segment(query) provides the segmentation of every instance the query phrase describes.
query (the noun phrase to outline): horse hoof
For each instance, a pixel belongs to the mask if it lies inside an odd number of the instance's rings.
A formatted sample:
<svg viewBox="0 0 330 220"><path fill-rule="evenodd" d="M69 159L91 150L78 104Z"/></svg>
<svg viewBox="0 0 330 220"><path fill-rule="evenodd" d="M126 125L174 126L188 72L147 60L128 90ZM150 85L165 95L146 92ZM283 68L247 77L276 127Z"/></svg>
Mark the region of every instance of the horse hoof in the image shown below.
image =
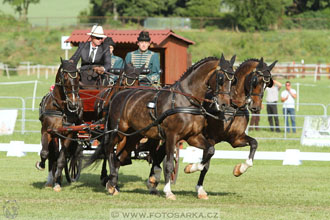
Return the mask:
<svg viewBox="0 0 330 220"><path fill-rule="evenodd" d="M37 161L35 165L36 168L40 171L44 171L45 169L45 168L40 166L40 162Z"/></svg>
<svg viewBox="0 0 330 220"><path fill-rule="evenodd" d="M54 191L56 192L60 192L61 190L61 186L58 184L56 184L53 188Z"/></svg>
<svg viewBox="0 0 330 220"><path fill-rule="evenodd" d="M176 200L176 196L173 194L168 194L170 195L166 195L166 199L170 200L174 200L172 201Z"/></svg>
<svg viewBox="0 0 330 220"><path fill-rule="evenodd" d="M187 174L190 174L191 173L191 169L193 164L189 164L184 168L184 172Z"/></svg>
<svg viewBox="0 0 330 220"><path fill-rule="evenodd" d="M238 164L234 167L233 174L235 177L239 177L242 173L240 171L241 164Z"/></svg>
<svg viewBox="0 0 330 220"><path fill-rule="evenodd" d="M149 177L149 180L147 181L147 185L148 189L152 188L156 188L158 184L156 178L153 176Z"/></svg>
<svg viewBox="0 0 330 220"><path fill-rule="evenodd" d="M149 191L150 195L155 195L159 196L160 194L158 190L153 188L154 189L150 189Z"/></svg>
<svg viewBox="0 0 330 220"><path fill-rule="evenodd" d="M119 194L119 191L115 188L117 187L110 186L112 185L108 183L110 182L108 182L107 181L106 188L109 193L109 194L114 196Z"/></svg>
<svg viewBox="0 0 330 220"><path fill-rule="evenodd" d="M209 199L207 195L208 194L198 194L198 199L207 200Z"/></svg>

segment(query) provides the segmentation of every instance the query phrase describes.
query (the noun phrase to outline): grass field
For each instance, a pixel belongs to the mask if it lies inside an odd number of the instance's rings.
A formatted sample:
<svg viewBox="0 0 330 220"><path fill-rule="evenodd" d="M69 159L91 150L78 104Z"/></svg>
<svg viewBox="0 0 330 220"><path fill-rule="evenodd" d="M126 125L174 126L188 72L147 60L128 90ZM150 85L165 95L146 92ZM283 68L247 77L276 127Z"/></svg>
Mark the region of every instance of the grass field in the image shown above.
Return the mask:
<svg viewBox="0 0 330 220"><path fill-rule="evenodd" d="M198 178L198 173L189 175L183 173L184 164L181 160L178 181L172 188L177 197L177 201L167 201L162 192L160 197L149 195L145 185L150 167L145 161L134 161L132 166L122 167L120 171L119 182L121 193L116 197L109 196L99 182L100 166L95 169L84 169L79 181L70 185L64 180L62 191L58 194L50 188L44 188L47 173L38 171L33 167L39 157L36 153L30 153L23 158L7 157L4 152L0 152L0 193L1 205L5 206L7 201L16 201L19 206L17 219L109 219L111 209L118 208L125 210L129 208L150 209L169 209L180 212L180 207L195 210L218 209L221 215L221 219L245 219L249 220L266 219L320 219L325 220L330 218L329 162L303 162L302 166L282 166L282 161L268 161L256 160L253 167L249 169L247 173L238 178L232 176L232 168L242 160L212 160L211 167L205 181L204 187L211 198L207 201L197 200L194 188ZM329 80L324 78L316 83L309 77L291 79L292 83L300 83L307 86L300 86L300 102L305 103L317 103L328 104L330 99L329 86ZM329 148L300 146L299 141L267 140L259 140L259 146L258 151L284 151L292 148L299 149L304 152L330 152ZM32 95L33 89L33 84L16 86L2 85L0 89L0 96L13 96L28 97ZM0 136L0 143L7 143L12 140L23 140L27 143L40 143L40 133L27 133L23 135L16 133L14 135ZM42 75L38 82L37 96L43 96L54 82L54 75L46 79ZM35 75L27 76L12 76L9 80L1 75L0 82L37 80ZM274 133L262 128L262 130L248 133L254 137L274 137ZM307 107L299 110L298 115L319 114L321 110ZM0 99L1 108L14 106L19 104ZM33 130L40 129L40 122L27 123L27 128ZM217 144L216 149L227 150L232 150L228 143ZM38 111L26 113L30 119L38 119ZM265 118L261 118L261 125L268 123ZM298 120L298 126L302 126L303 117ZM162 190L164 186L163 180L158 188ZM0 219L5 219L4 214L0 213ZM300 130L296 135L290 137L300 137ZM234 150L248 150L246 147ZM279 79L283 84L287 79ZM32 105L29 100L26 106ZM265 114L265 109L261 112ZM17 123L19 129L20 123Z"/></svg>
<svg viewBox="0 0 330 220"><path fill-rule="evenodd" d="M38 25L43 25L58 26L75 23L71 21L77 21L74 17L78 16L81 11L88 9L90 0L69 0L71 1L63 0L42 0L36 4L30 4L28 13L28 17L29 21L33 26ZM13 16L18 17L18 13L15 13L14 9L8 3L4 4L1 1L1 6L0 10L5 13ZM46 17L51 18L46 21ZM55 18L63 18L61 19L53 19Z"/></svg>
<svg viewBox="0 0 330 220"><path fill-rule="evenodd" d="M145 161L134 161L133 165L121 168L119 177L121 193L117 196L109 196L99 182L100 167L93 170L85 169L79 181L70 185L64 181L61 193L56 193L50 188L44 188L46 172L37 171L33 166L38 157L35 153L22 158L6 157L4 153L0 153L0 194L1 202L16 200L19 207L17 219L109 219L109 211L114 208L121 208L125 211L129 208L149 209L153 208L162 209L169 208L174 211L184 208L188 208L192 210L204 210L212 208L218 209L221 214L221 219L237 219L255 220L276 219L289 220L306 219L325 220L330 218L329 163L321 162L306 162L299 166L282 166L280 161L255 161L254 167L250 168L247 173L237 178L232 175L233 166L240 161L236 160L224 160L214 159L205 181L204 187L209 195L209 201L197 200L194 188L198 178L198 173L188 175L183 173L183 168L185 164L181 161L179 177L176 185L172 185L172 189L177 197L177 201L167 201L162 192L160 196L149 195L145 185L150 167ZM162 191L164 184L163 180L158 187ZM5 219L1 212L0 219Z"/></svg>

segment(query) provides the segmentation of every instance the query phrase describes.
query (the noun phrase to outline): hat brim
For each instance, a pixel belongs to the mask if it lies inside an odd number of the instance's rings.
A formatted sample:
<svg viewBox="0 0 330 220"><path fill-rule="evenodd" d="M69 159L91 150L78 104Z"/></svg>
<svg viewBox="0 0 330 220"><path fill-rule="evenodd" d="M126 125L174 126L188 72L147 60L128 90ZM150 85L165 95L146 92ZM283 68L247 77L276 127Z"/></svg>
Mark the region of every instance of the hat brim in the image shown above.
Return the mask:
<svg viewBox="0 0 330 220"><path fill-rule="evenodd" d="M94 36L95 37L106 38L107 36L103 34L91 33L87 33L87 35Z"/></svg>
<svg viewBox="0 0 330 220"><path fill-rule="evenodd" d="M137 40L138 42L142 41L149 42L152 40L149 38L140 38L140 36Z"/></svg>

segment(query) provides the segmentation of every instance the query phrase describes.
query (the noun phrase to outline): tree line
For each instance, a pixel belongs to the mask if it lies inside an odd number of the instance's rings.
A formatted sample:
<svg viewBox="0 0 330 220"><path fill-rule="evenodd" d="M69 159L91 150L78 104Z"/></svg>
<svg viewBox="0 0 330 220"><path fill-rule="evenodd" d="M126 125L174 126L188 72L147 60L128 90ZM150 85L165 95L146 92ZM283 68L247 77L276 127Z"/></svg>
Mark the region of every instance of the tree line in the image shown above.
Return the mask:
<svg viewBox="0 0 330 220"><path fill-rule="evenodd" d="M258 30L267 30L272 27L277 25L283 19L289 17L297 18L302 17L325 17L330 19L330 0L90 0L91 7L80 13L85 16L107 16L112 17L114 21L123 16L130 17L185 17L196 18L201 17L222 19L228 26L232 26L237 30L251 31ZM39 3L41 0L3 0L3 3L8 3L14 7L22 19L26 19L29 5ZM211 22L210 26L216 24L216 22Z"/></svg>

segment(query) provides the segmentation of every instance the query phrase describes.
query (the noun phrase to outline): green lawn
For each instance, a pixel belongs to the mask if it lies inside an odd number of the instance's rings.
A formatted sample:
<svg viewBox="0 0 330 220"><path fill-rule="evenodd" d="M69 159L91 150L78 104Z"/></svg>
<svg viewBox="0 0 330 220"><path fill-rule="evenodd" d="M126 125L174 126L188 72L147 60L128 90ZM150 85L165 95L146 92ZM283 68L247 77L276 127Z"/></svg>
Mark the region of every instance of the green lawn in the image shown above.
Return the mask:
<svg viewBox="0 0 330 220"><path fill-rule="evenodd" d="M56 193L50 188L44 188L47 173L38 171L33 167L38 158L37 154L29 154L23 158L6 157L4 153L0 153L0 197L2 201L9 200L16 200L19 206L17 219L109 219L109 211L113 208L121 208L125 211L129 208L151 208L176 210L180 208L188 208L192 210L218 209L221 214L221 219L245 219L249 220L280 219L312 219L330 219L330 195L329 184L330 178L327 174L330 167L329 163L323 162L305 162L300 166L282 166L280 161L255 161L254 167L250 168L247 173L237 178L232 175L234 165L243 161L233 160L224 160L214 159L205 181L204 187L210 197L208 201L197 200L194 188L198 178L198 173L188 175L183 173L183 168L185 164L181 162L178 180L176 185L172 185L172 190L177 196L177 201L167 201L162 192L164 185L163 180L158 187L161 192L161 197L149 195L145 185L150 167L145 161L133 161L133 165L121 168L119 178L121 193L117 196L109 196L99 182L100 167L93 170L89 169L84 170L79 181L70 185L64 181L61 193Z"/></svg>
<svg viewBox="0 0 330 220"><path fill-rule="evenodd" d="M36 4L30 4L28 14L29 21L33 26L37 25L41 25L43 26L47 25L54 26L65 26L69 24L72 25L76 23L76 19L74 17L78 16L81 11L88 9L90 0L69 0L71 1L63 0L40 0L40 2ZM13 16L18 17L18 13L15 13L14 9L8 3L4 4L1 2L1 6L0 10L5 13ZM45 18L48 17L48 19Z"/></svg>

